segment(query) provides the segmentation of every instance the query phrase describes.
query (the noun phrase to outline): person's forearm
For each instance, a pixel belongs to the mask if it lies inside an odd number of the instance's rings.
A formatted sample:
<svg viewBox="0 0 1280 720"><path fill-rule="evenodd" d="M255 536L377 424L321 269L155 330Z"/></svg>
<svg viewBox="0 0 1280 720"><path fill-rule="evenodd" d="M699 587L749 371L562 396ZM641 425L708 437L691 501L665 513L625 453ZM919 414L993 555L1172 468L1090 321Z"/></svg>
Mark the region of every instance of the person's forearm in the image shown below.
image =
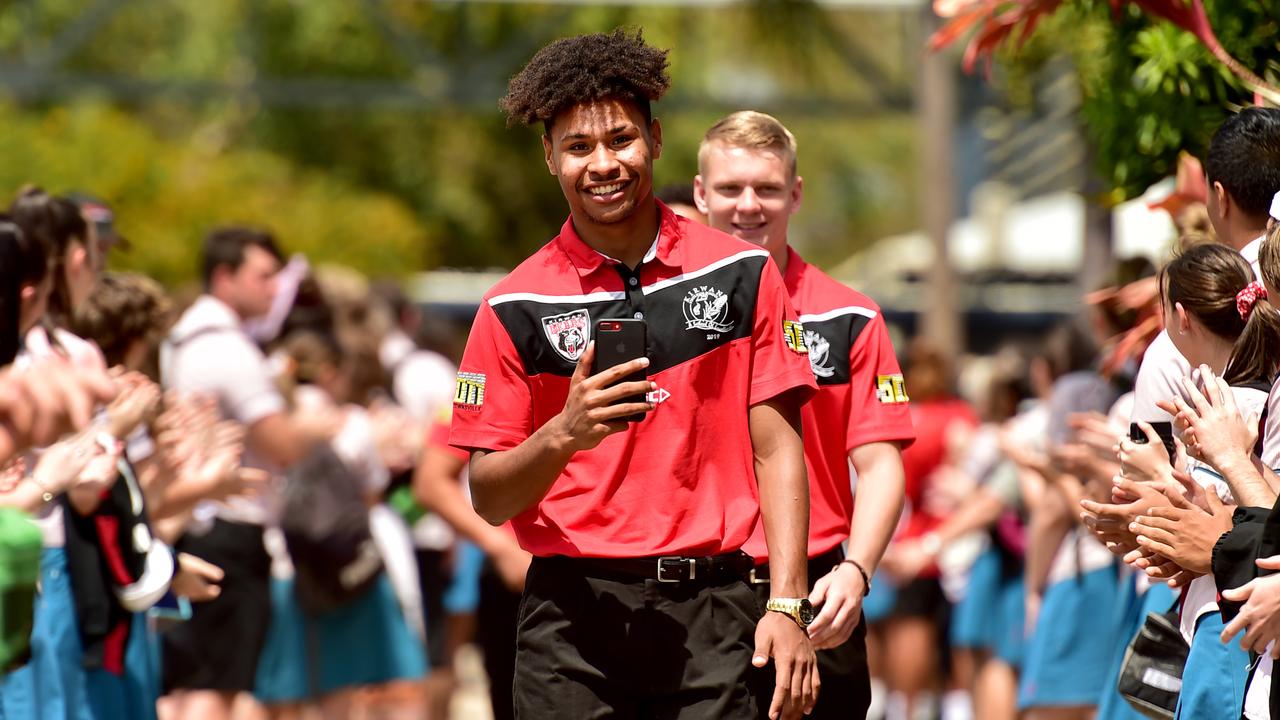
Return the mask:
<svg viewBox="0 0 1280 720"><path fill-rule="evenodd" d="M95 513L105 499L101 487L72 487L67 490L66 495L73 510L80 515L86 517Z"/></svg>
<svg viewBox="0 0 1280 720"><path fill-rule="evenodd" d="M0 507L15 508L24 512L31 513L35 512L45 504L44 495L44 490L29 478L24 478L9 493L0 493Z"/></svg>
<svg viewBox="0 0 1280 720"><path fill-rule="evenodd" d="M869 575L874 574L897 527L904 503L905 491L905 478L899 447L894 443L875 443L852 450L850 457L858 476L858 481L847 556L858 563Z"/></svg>
<svg viewBox="0 0 1280 720"><path fill-rule="evenodd" d="M1080 502L1088 496L1084 485L1078 482L1062 482L1054 489L1065 498L1064 504L1059 507L1063 523L1068 527L1073 524L1084 526L1083 519L1078 512L1071 512L1070 509L1080 507Z"/></svg>
<svg viewBox="0 0 1280 720"><path fill-rule="evenodd" d="M171 547L175 545L183 535L191 518L191 514L188 510L161 518L155 518L151 520L152 531L155 536Z"/></svg>
<svg viewBox="0 0 1280 720"><path fill-rule="evenodd" d="M186 513L206 498L211 490L204 484L191 479L179 477L156 488L153 494L147 493L150 516L154 518L162 518Z"/></svg>
<svg viewBox="0 0 1280 720"><path fill-rule="evenodd" d="M258 420L249 426L246 441L247 447L259 457L280 468L287 468L302 459L315 443L296 428L292 416L284 413L274 413Z"/></svg>
<svg viewBox="0 0 1280 720"><path fill-rule="evenodd" d="M1252 460L1254 464L1258 469L1262 476L1264 481L1273 495L1280 494L1280 478L1273 469L1264 465L1261 459L1255 456Z"/></svg>
<svg viewBox="0 0 1280 720"><path fill-rule="evenodd" d="M149 504L153 495L157 494L158 489L164 485L163 469L157 453L153 453L147 457L133 462L134 474L143 493Z"/></svg>
<svg viewBox="0 0 1280 720"><path fill-rule="evenodd" d="M1071 527L1071 521L1061 494L1052 486L1048 486L1038 507L1032 512L1028 530L1028 544L1026 558L1027 592L1039 594L1043 593L1052 563L1059 546Z"/></svg>
<svg viewBox="0 0 1280 720"><path fill-rule="evenodd" d="M769 556L771 596L781 598L808 597L807 558L809 507L808 479L805 466L798 408L784 401L769 401L749 408L749 424L756 475L759 487L761 517Z"/></svg>
<svg viewBox="0 0 1280 720"><path fill-rule="evenodd" d="M427 449L423 454L414 476L413 485L415 496L425 508L436 513L460 534L474 543L491 556L510 541L509 537L479 516L462 491L459 480L465 461L438 449Z"/></svg>
<svg viewBox="0 0 1280 720"><path fill-rule="evenodd" d="M1222 474L1235 499L1240 505L1250 507L1269 507L1275 504L1277 495L1249 456L1243 456L1222 461L1216 469Z"/></svg>
<svg viewBox="0 0 1280 720"><path fill-rule="evenodd" d="M1005 507L1001 498L984 488L980 488L972 495L934 531L943 545L969 533L990 526L999 518Z"/></svg>
<svg viewBox="0 0 1280 720"><path fill-rule="evenodd" d="M538 503L547 493L575 453L564 434L558 431L554 419L537 430L518 446L510 450L494 452L476 451L472 457L470 475L472 502L476 512L491 525L500 525Z"/></svg>

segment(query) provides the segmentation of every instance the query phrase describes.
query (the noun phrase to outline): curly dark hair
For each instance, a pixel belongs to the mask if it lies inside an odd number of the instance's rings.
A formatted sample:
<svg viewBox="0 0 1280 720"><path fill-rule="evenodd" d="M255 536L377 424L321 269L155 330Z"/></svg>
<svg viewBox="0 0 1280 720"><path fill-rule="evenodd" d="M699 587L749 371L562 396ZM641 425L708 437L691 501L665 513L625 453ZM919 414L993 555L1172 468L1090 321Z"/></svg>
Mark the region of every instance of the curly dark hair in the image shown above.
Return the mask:
<svg viewBox="0 0 1280 720"><path fill-rule="evenodd" d="M598 33L560 39L542 48L509 83L508 93L499 103L508 115L508 127L518 124L531 125L540 122L549 130L554 119L559 113L580 103L609 98L623 98L635 101L647 121L652 119L650 103L660 99L670 87L667 52L645 44L640 29L631 35L621 27L608 34Z"/></svg>

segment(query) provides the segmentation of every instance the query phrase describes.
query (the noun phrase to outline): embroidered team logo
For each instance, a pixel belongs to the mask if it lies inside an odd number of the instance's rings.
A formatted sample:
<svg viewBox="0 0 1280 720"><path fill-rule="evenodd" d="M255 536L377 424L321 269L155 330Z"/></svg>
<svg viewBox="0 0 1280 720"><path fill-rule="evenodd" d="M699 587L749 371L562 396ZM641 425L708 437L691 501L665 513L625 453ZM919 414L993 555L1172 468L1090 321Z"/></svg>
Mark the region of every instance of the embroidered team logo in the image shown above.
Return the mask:
<svg viewBox="0 0 1280 720"><path fill-rule="evenodd" d="M815 376L826 378L832 377L836 369L830 365L830 343L818 332L810 330L804 330L804 341L808 348L808 354L812 370Z"/></svg>
<svg viewBox="0 0 1280 720"><path fill-rule="evenodd" d="M545 317L541 319L545 334L551 345L559 355L570 362L576 362L585 350L588 343L590 318L587 310L583 309L563 314Z"/></svg>
<svg viewBox="0 0 1280 720"><path fill-rule="evenodd" d="M683 311L686 322L686 329L696 329L720 333L728 332L733 329L734 323L728 320L728 295L711 286L699 286L690 291L683 300Z"/></svg>
<svg viewBox="0 0 1280 720"><path fill-rule="evenodd" d="M483 406L485 392L486 376L482 373L459 372L456 379L453 403L465 409L477 409Z"/></svg>
<svg viewBox="0 0 1280 720"><path fill-rule="evenodd" d="M802 324L796 321L784 320L783 325L784 340L788 348L799 354L808 354L809 350L806 341L806 335Z"/></svg>
<svg viewBox="0 0 1280 720"><path fill-rule="evenodd" d="M890 404L905 403L909 401L906 391L903 377L900 373L890 375L878 375L876 379L876 392L878 401L883 404Z"/></svg>

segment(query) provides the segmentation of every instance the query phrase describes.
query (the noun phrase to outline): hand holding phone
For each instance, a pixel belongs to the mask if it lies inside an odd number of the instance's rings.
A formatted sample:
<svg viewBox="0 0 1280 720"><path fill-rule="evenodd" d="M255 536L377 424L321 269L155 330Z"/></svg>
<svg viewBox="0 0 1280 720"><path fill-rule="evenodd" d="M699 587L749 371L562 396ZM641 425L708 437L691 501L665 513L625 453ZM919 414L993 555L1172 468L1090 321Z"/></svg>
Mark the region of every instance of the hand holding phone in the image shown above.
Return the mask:
<svg viewBox="0 0 1280 720"><path fill-rule="evenodd" d="M1178 455L1174 438L1172 422L1168 421L1150 423L1171 459L1176 459ZM1149 438L1138 422L1132 422L1129 428L1129 439L1136 444L1145 444L1149 442Z"/></svg>
<svg viewBox="0 0 1280 720"><path fill-rule="evenodd" d="M596 448L606 436L628 429L630 422L641 420L654 407L647 399L647 393L656 388L645 376L649 361L641 349L644 345L635 334L636 328L624 329L625 321L600 321L607 324L605 332L588 344L588 348L579 358L570 382L564 408L547 427L557 445L574 452Z"/></svg>
<svg viewBox="0 0 1280 720"><path fill-rule="evenodd" d="M597 375L602 371L647 356L647 335L644 320L625 318L621 319L597 321L594 331L595 351L592 375ZM647 400L644 392L620 398L609 404L616 405L627 403L642 403ZM647 380L646 371L642 368L622 378L620 382L643 382ZM645 418L644 412L626 416L618 419L628 422L640 422Z"/></svg>

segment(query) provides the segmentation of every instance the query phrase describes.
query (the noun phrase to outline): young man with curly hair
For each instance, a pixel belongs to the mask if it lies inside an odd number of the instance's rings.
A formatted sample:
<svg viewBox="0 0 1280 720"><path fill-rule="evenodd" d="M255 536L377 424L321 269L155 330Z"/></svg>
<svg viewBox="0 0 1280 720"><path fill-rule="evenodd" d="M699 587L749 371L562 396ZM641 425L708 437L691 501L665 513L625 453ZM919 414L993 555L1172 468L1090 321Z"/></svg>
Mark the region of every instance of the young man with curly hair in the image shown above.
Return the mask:
<svg viewBox="0 0 1280 720"><path fill-rule="evenodd" d="M897 524L904 502L905 482L901 448L915 439L901 372L882 315L874 302L805 262L788 243L788 220L801 204L803 182L796 169L796 143L793 134L775 118L759 112L741 111L721 119L708 130L699 150L699 175L694 179L695 202L712 226L768 250L783 274L786 289L799 314L819 392L801 412L812 507L808 542L810 597L819 614L808 629L826 687L812 717L844 718L865 716L871 699L861 602ZM769 591L771 563L763 537L756 533L745 548L760 563L751 579L761 597ZM851 461L858 474L858 504L854 505L848 469Z"/></svg>
<svg viewBox="0 0 1280 720"><path fill-rule="evenodd" d="M756 718L758 706L746 682L751 668L774 660L778 690L769 700L770 717L797 718L812 707L818 688L814 652L803 628L811 620L805 558L809 502L798 416L816 386L781 278L767 252L677 216L652 196L652 164L661 152L662 130L650 107L668 88L666 53L623 31L562 39L543 48L513 80L503 103L511 123L542 124L545 162L562 189L571 213L558 235L494 287L481 303L459 371L451 443L472 452L470 481L475 509L492 524L510 522L521 544L534 555L519 614L514 694L517 717ZM595 372L593 331L599 320L644 319L647 332L647 356ZM763 523L774 569L770 612L762 613L745 579L752 561L741 550L758 521Z"/></svg>

